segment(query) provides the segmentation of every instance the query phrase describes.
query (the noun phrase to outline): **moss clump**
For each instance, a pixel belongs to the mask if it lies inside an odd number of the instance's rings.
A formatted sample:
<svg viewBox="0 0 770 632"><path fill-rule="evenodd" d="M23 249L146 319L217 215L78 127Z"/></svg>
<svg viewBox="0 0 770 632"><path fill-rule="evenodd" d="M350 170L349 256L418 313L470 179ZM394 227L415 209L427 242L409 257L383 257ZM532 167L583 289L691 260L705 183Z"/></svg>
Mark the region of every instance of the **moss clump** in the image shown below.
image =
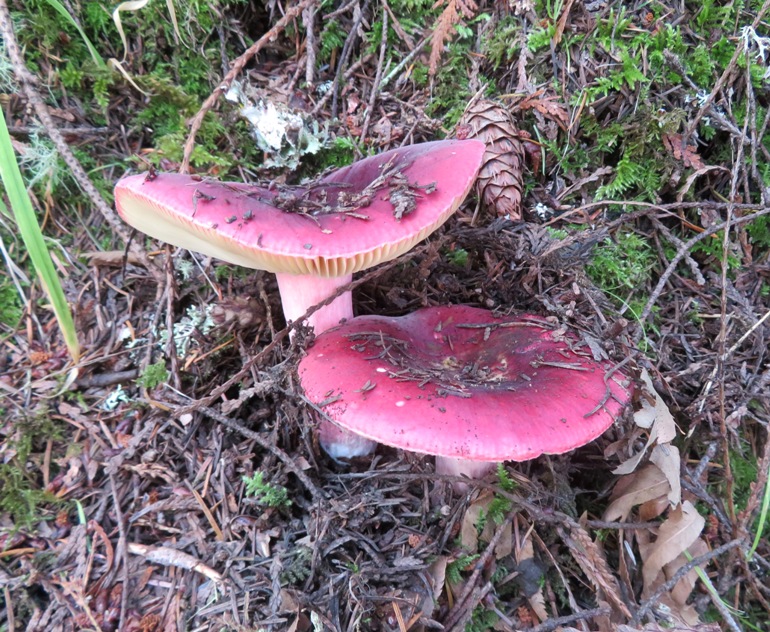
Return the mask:
<svg viewBox="0 0 770 632"><path fill-rule="evenodd" d="M43 449L45 441L61 439L62 433L61 428L45 413L40 413L36 417L17 422L13 436L6 440L6 457L13 455L0 465L0 513L7 513L17 528L29 528L44 517L41 506L45 504L63 502L52 493L41 488L41 481L36 464L36 450Z"/></svg>

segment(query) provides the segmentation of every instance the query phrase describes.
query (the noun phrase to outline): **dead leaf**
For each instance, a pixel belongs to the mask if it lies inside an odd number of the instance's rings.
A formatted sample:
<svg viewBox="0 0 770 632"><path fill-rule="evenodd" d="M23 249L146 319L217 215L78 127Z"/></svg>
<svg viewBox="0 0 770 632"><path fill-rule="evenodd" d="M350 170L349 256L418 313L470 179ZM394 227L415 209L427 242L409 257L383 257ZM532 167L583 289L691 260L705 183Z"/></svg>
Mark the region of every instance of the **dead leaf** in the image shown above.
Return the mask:
<svg viewBox="0 0 770 632"><path fill-rule="evenodd" d="M681 501L681 485L680 454L678 448L670 444L658 444L653 449L650 456L650 461L658 467L666 477L669 483L671 488L668 494L668 499L672 506L678 505Z"/></svg>
<svg viewBox="0 0 770 632"><path fill-rule="evenodd" d="M643 370L641 376L643 386L641 399L642 403L642 408L634 413L634 420L637 425L643 428L650 428L650 433L645 446L640 452L618 466L612 473L618 475L629 474L636 469L649 448L656 442L659 444L672 442L676 435L676 426L673 416L660 396L655 390L647 371Z"/></svg>
<svg viewBox="0 0 770 632"><path fill-rule="evenodd" d="M667 152L677 160L682 162L685 167L692 168L698 170L704 169L705 165L697 152L697 147L694 145L686 145L683 136L679 134L663 134L662 139L663 145Z"/></svg>
<svg viewBox="0 0 770 632"><path fill-rule="evenodd" d="M172 566L194 571L199 573L218 584L222 584L224 580L221 574L212 568L190 555L182 551L163 546L157 547L148 546L143 544L129 542L127 545L127 551L132 554L141 556L148 560L149 562L166 566Z"/></svg>
<svg viewBox="0 0 770 632"><path fill-rule="evenodd" d="M696 179L710 171L716 170L730 173L730 171L724 167L714 165L716 166L707 166L696 170L688 177L685 183L677 193L677 203L682 201Z"/></svg>
<svg viewBox="0 0 770 632"><path fill-rule="evenodd" d="M660 468L653 464L648 464L635 472L620 479L613 490L612 501L605 511L603 519L607 521L626 521L633 508L646 502L669 494L671 490L669 481Z"/></svg>
<svg viewBox="0 0 770 632"><path fill-rule="evenodd" d="M699 578L696 569L692 569L675 585L670 594L671 602L670 608L679 618L689 625L696 625L700 620L696 610L687 602ZM681 555L664 567L664 572L667 579L673 577L679 569L691 559L702 556L708 552L709 548L703 538L698 538L689 548L687 552L689 556ZM701 568L705 567L704 563Z"/></svg>
<svg viewBox="0 0 770 632"><path fill-rule="evenodd" d="M668 518L659 527L655 541L649 544L644 544L640 541L640 554L643 562L642 571L644 585L643 598L649 596L665 580L661 578L665 566L673 561L685 551L697 540L705 525L705 520L697 511L690 501L685 501L675 509L670 510Z"/></svg>
<svg viewBox="0 0 770 632"><path fill-rule="evenodd" d="M556 25L556 28L552 38L554 45L558 45L561 41L570 13L574 0L567 0L564 5L561 15Z"/></svg>
<svg viewBox="0 0 770 632"><path fill-rule="evenodd" d="M558 96L554 94L550 95L544 96L545 90L541 89L528 96L517 105L521 110L534 109L545 117L550 119L555 122L562 130L566 131L569 124L569 115L565 107L557 101Z"/></svg>
<svg viewBox="0 0 770 632"><path fill-rule="evenodd" d="M464 514L461 529L461 545L468 551L475 554L479 549L479 541L490 542L499 525L487 519L489 508L495 497L491 491L484 491L468 508ZM496 559L501 559L512 552L512 531L510 522L503 527L504 531L495 549ZM484 518L484 528L479 537L478 530L478 525Z"/></svg>
<svg viewBox="0 0 770 632"><path fill-rule="evenodd" d="M639 520L644 522L654 520L664 514L669 509L670 505L667 496L661 496L661 497L647 501L640 506L638 512Z"/></svg>
<svg viewBox="0 0 770 632"><path fill-rule="evenodd" d="M428 570L431 580L433 595L435 601L437 602L441 596L445 585L446 571L448 560L447 556L439 556L430 566Z"/></svg>

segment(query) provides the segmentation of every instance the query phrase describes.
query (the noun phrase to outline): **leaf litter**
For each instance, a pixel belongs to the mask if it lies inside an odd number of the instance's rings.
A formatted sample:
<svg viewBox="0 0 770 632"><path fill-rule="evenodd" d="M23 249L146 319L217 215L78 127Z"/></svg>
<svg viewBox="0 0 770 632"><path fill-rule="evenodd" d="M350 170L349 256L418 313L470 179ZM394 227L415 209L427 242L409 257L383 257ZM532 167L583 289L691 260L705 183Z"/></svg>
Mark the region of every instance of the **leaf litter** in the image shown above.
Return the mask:
<svg viewBox="0 0 770 632"><path fill-rule="evenodd" d="M767 332L760 318L769 309L760 284L767 275L765 254L743 233L754 174L742 172L745 198L729 198L735 221L729 255L742 263L722 282L709 234L688 263L713 285L694 283L682 270L661 277L671 293L657 304L656 333L644 331L585 275L584 264L624 226L655 243L661 272L681 245L655 229L655 222L689 230L719 228L726 217L724 178L706 141L667 131L661 134L661 160L670 159L670 193L643 209L631 197L617 202L630 212L619 218L592 194L617 168L609 163L586 172L554 167L552 149L537 148L547 177L526 175L520 146L503 170L488 169L490 181L504 172L505 202L520 203L524 224L506 219L493 198L475 214L468 207L427 246L366 280L357 291L360 313L404 313L422 306L453 302L542 312L558 323L581 329L595 352L622 363L644 334L657 364L640 372L638 409L595 444L573 454L504 466L518 486L512 490L490 477L458 497L423 458L383 448L372 461L341 467L326 460L313 445L311 412L299 394L293 369L305 337L298 335L251 364L283 328L270 278L197 274L179 290L172 282L156 287L141 258L117 244L82 268L73 256L69 276L81 299L80 324L87 362L68 373L48 314L30 299L30 324L4 337L0 383L10 411L0 426L2 466L22 462L25 478L37 480L48 496L30 528L4 506L0 514L0 585L6 598L4 617L31 630L124 629L408 630L465 629L491 613L496 621L480 629L667 630L714 632L721 626L703 622L706 609L720 603L704 592L695 567L676 578L694 559L711 577L722 598L760 608L766 592L767 545L761 541L753 567L742 563L740 546L708 558L735 533L749 532L767 475L760 471L738 522L722 502L730 454L751 458L767 443ZM269 86L271 99L314 103L323 118L345 117L344 124L327 128L369 151L434 138L438 124L425 110L434 94L414 81L412 66L365 108L377 61L338 56L340 81L332 74L328 100L312 85L298 88L301 53L279 64L291 44L279 37L248 79ZM530 49L524 36L525 51L499 77L522 94L494 101L521 126L542 133L542 139L586 142L578 126L588 107L609 126L640 103L628 86L588 105L567 106L618 61L601 48L574 73L563 48ZM190 304L217 304L224 315L216 330L190 332L200 350L181 369L168 357L169 383L139 388L133 382L163 322L170 331ZM436 74L453 29L477 11L475 3L443 3L431 60ZM269 484L287 488L292 506L272 507L246 501L242 478L269 472ZM567 3L557 22L562 41L607 17L591 3ZM430 195L429 184L400 183L396 172L387 193L397 215L407 215L417 196ZM338 8L352 42L373 23L370 4L352 3ZM118 106L110 104L116 154L143 144ZM222 393L214 405L239 423L226 425L196 405L247 365L243 381ZM565 70L563 93L531 87L541 68ZM56 227L84 251L94 247L77 223L58 213ZM320 210L282 181L285 210L311 214ZM108 411L100 406L118 384L133 398ZM21 125L33 121L24 105L10 99L7 112ZM534 3L514 2L512 8L537 27ZM489 517L493 501L511 501L501 524ZM56 77L56 58L40 57L43 76ZM733 113L718 106L708 113L735 126ZM687 196L697 189L700 221L692 217ZM130 327L139 349L127 349L120 329ZM719 340L731 345L732 361L720 363ZM373 118L370 137L359 138L364 113ZM686 111L681 85L667 97ZM342 205L353 215L365 207L363 198ZM331 114L335 99L359 106ZM677 170L694 169L683 187ZM45 416L58 427L33 428ZM450 588L448 576L455 571L461 581ZM63 399L62 384L78 390ZM177 405L192 410L175 418ZM239 305L226 297L248 297ZM509 130L507 114L498 127Z"/></svg>

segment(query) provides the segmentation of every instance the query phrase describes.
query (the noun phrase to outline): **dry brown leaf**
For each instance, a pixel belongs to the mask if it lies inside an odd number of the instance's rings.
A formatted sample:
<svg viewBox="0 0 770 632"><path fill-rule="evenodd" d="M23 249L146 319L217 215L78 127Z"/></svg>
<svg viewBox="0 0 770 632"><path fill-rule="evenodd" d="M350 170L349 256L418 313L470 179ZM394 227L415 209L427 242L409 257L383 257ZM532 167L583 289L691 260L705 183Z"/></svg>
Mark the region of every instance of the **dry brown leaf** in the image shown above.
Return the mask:
<svg viewBox="0 0 770 632"><path fill-rule="evenodd" d="M531 611L538 618L540 622L547 620L549 617L542 588L540 585L535 592L527 596ZM523 541L517 543L515 559L520 568L525 561L534 559L534 547L532 533L528 532Z"/></svg>
<svg viewBox="0 0 770 632"><path fill-rule="evenodd" d="M636 469L649 448L656 442L660 444L669 443L676 437L676 427L674 419L665 403L655 390L647 371L643 370L641 376L643 387L641 391L642 408L634 413L634 420L637 426L650 430L647 442L641 451L618 466L612 473L618 475L629 474Z"/></svg>
<svg viewBox="0 0 770 632"><path fill-rule="evenodd" d="M430 566L428 570L431 581L434 601L438 602L444 589L446 577L446 570L448 562L447 556L439 556Z"/></svg>
<svg viewBox="0 0 770 632"><path fill-rule="evenodd" d="M662 139L663 145L667 152L686 167L698 170L703 169L705 166L697 151L696 145L685 145L683 136L679 134L663 134Z"/></svg>
<svg viewBox="0 0 770 632"><path fill-rule="evenodd" d="M557 101L558 97L556 94L543 96L545 90L541 89L528 96L517 105L521 110L534 109L545 117L550 119L556 123L562 130L566 131L569 125L569 115L565 107Z"/></svg>
<svg viewBox="0 0 770 632"><path fill-rule="evenodd" d="M697 612L693 607L686 604L698 580L698 574L696 569L692 569L675 585L670 594L673 607L670 606L677 616L690 625L694 625L700 622ZM673 577L679 569L691 559L699 557L707 553L710 548L702 538L698 538L689 548L687 552L689 556L681 555L664 567L664 572L667 579ZM701 568L705 567L704 563Z"/></svg>
<svg viewBox="0 0 770 632"><path fill-rule="evenodd" d="M568 21L574 0L566 0L560 17L558 21L551 41L556 45L560 43L566 26Z"/></svg>
<svg viewBox="0 0 770 632"><path fill-rule="evenodd" d="M199 573L216 583L221 584L225 581L220 573L191 555L181 551L164 546L154 547L138 543L129 542L127 545L127 551L132 554L141 556L148 560L149 562L166 566L172 566L194 571Z"/></svg>
<svg viewBox="0 0 770 632"><path fill-rule="evenodd" d="M595 587L599 592L599 599L604 598L610 603L614 610L622 614L625 618L630 619L632 615L625 604L621 594L619 585L608 564L601 549L591 538L589 534L581 527L575 527L570 530L569 536L562 538L567 545L572 556Z"/></svg>
<svg viewBox="0 0 770 632"><path fill-rule="evenodd" d="M675 560L689 548L699 537L705 525L705 520L697 511L690 501L684 501L679 507L671 510L668 517L660 526L655 541L648 544L639 543L644 587L643 597L649 596L666 579L661 579L664 567Z"/></svg>
<svg viewBox="0 0 770 632"><path fill-rule="evenodd" d="M681 501L681 483L680 454L677 447L667 443L659 444L653 448L650 457L650 461L658 467L666 477L669 483L671 488L668 494L668 499L672 506L678 505Z"/></svg>
<svg viewBox="0 0 770 632"><path fill-rule="evenodd" d="M661 496L661 497L645 502L639 507L638 514L639 520L643 522L654 520L665 513L670 506L667 496Z"/></svg>
<svg viewBox="0 0 770 632"><path fill-rule="evenodd" d="M694 182L701 176L711 171L722 171L730 174L730 170L721 166L713 165L715 166L708 166L695 170L687 179L684 185L679 190L677 193L677 202L682 202Z"/></svg>
<svg viewBox="0 0 770 632"><path fill-rule="evenodd" d="M611 521L626 521L634 507L663 496L667 496L670 492L670 485L666 476L656 465L648 464L631 474L623 477L618 481L612 495L612 501L605 511L604 520Z"/></svg>

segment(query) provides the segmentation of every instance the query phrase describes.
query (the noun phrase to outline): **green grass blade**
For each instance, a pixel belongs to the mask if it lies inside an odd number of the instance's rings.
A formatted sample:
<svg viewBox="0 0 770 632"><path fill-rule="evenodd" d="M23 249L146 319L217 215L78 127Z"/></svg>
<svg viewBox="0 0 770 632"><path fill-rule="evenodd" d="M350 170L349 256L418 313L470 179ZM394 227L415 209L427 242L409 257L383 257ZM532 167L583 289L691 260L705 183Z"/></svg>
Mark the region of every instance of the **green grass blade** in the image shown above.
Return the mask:
<svg viewBox="0 0 770 632"><path fill-rule="evenodd" d="M757 527L757 532L750 550L745 557L750 561L753 557L762 539L766 525L767 525L768 513L770 509L770 476L766 479L759 521Z"/></svg>
<svg viewBox="0 0 770 632"><path fill-rule="evenodd" d="M106 64L93 45L83 30L63 5L57 0L46 0L50 6L54 9L72 25L76 28L88 49L91 56L96 64L102 69L106 69Z"/></svg>
<svg viewBox="0 0 770 632"><path fill-rule="evenodd" d="M73 319L59 279L47 248L30 199L24 184L13 149L2 109L0 109L0 178L5 188L20 234L29 254L40 281L51 303L65 342L74 361L78 362L80 350Z"/></svg>

